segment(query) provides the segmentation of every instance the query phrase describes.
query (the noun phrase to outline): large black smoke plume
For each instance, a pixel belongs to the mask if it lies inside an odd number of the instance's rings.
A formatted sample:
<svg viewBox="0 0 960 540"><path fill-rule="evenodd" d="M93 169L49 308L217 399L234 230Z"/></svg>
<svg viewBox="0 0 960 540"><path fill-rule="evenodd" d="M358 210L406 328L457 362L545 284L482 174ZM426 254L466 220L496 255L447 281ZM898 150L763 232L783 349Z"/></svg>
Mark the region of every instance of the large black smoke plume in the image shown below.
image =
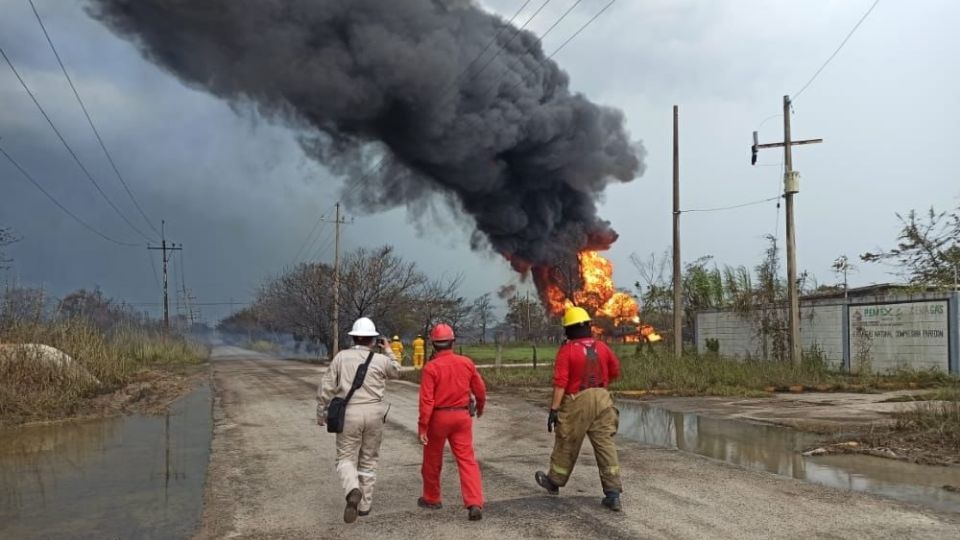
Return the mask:
<svg viewBox="0 0 960 540"><path fill-rule="evenodd" d="M369 210L422 201L425 194L443 192L476 221L475 248L488 243L520 268L549 265L587 247L604 248L616 239L616 233L596 213L596 200L609 182L628 182L643 171L643 148L629 140L620 111L595 104L568 89L568 75L544 54L538 38L463 0L91 0L89 12L117 33L134 41L148 58L186 82L236 104L254 104L261 114L314 134L302 140L305 151L345 175L345 189ZM370 176L370 150L378 147L389 152L385 165ZM353 191L362 177L366 185Z"/></svg>

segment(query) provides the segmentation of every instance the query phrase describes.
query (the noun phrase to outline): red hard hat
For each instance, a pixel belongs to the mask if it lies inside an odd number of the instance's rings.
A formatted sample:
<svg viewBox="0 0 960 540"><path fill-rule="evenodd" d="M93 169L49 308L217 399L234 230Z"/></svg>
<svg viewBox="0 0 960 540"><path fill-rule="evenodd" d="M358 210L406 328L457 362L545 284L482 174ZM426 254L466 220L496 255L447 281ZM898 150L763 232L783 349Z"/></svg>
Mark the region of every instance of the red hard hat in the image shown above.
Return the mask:
<svg viewBox="0 0 960 540"><path fill-rule="evenodd" d="M455 339L455 335L451 326L444 323L436 325L431 331L430 336L431 341L436 342L440 342L451 341Z"/></svg>

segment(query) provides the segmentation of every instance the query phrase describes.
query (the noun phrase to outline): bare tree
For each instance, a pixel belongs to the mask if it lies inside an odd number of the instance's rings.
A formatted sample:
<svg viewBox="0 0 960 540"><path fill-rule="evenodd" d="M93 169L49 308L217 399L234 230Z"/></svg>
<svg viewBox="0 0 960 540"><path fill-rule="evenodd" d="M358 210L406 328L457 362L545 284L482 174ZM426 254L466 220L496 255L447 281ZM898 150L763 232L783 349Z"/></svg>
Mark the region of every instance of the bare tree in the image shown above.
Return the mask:
<svg viewBox="0 0 960 540"><path fill-rule="evenodd" d="M489 327L493 320L494 312L490 293L487 293L475 299L473 303L473 315L475 324L480 328L480 344L485 343L488 325Z"/></svg>
<svg viewBox="0 0 960 540"><path fill-rule="evenodd" d="M403 326L409 312L416 309L416 299L428 283L426 276L417 269L415 263L405 261L395 253L393 247L385 246L374 250L358 249L346 255L342 268L340 288L341 332L345 333L354 319L364 316L372 318L383 326L385 330L390 329L395 333Z"/></svg>
<svg viewBox="0 0 960 540"><path fill-rule="evenodd" d="M426 333L433 324L440 322L445 322L456 328L463 320L465 314L464 307L468 308L463 297L458 293L463 280L462 274L449 278L439 278L426 281L416 292L412 312L415 314L418 326L418 332Z"/></svg>
<svg viewBox="0 0 960 540"><path fill-rule="evenodd" d="M0 227L0 270L8 269L12 260L6 256L2 248L10 245L20 240L20 238L15 235L10 228Z"/></svg>

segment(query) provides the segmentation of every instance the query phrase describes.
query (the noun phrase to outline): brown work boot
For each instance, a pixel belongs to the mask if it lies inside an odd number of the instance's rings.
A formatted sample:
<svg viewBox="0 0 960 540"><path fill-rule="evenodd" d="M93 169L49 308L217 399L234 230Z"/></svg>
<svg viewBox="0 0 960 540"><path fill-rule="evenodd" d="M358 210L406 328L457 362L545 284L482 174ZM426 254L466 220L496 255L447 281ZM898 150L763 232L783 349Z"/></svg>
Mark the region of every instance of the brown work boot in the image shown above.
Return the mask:
<svg viewBox="0 0 960 540"><path fill-rule="evenodd" d="M535 476L536 483L547 491L550 495L559 495L559 487L551 481L547 474L541 471L536 471Z"/></svg>
<svg viewBox="0 0 960 540"><path fill-rule="evenodd" d="M482 508L475 506L471 506L468 510L468 520L473 521L478 521L482 519Z"/></svg>
<svg viewBox="0 0 960 540"><path fill-rule="evenodd" d="M358 506L362 498L361 490L354 488L346 495L346 505L344 510L343 517L345 523L354 523L358 516Z"/></svg>

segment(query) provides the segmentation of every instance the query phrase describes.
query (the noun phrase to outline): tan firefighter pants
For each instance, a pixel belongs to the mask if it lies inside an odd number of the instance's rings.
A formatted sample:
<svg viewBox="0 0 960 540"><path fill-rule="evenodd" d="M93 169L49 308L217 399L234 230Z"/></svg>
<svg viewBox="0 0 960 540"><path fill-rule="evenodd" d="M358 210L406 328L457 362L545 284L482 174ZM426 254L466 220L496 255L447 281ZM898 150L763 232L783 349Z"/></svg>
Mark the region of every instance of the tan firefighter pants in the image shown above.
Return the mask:
<svg viewBox="0 0 960 540"><path fill-rule="evenodd" d="M594 450L603 489L608 490L622 491L617 449L613 438L618 431L619 413L615 407L608 391L603 388L593 388L582 391L575 395L566 395L558 411L558 420L555 430L555 445L551 457L548 477L555 484L562 487L566 484L575 465L585 436L589 438Z"/></svg>
<svg viewBox="0 0 960 540"><path fill-rule="evenodd" d="M368 512L372 503L373 488L376 480L376 473L385 419L388 409L386 403L347 404L344 428L336 437L337 462L336 467L345 495L358 487L362 493L362 499L359 505L359 510Z"/></svg>

